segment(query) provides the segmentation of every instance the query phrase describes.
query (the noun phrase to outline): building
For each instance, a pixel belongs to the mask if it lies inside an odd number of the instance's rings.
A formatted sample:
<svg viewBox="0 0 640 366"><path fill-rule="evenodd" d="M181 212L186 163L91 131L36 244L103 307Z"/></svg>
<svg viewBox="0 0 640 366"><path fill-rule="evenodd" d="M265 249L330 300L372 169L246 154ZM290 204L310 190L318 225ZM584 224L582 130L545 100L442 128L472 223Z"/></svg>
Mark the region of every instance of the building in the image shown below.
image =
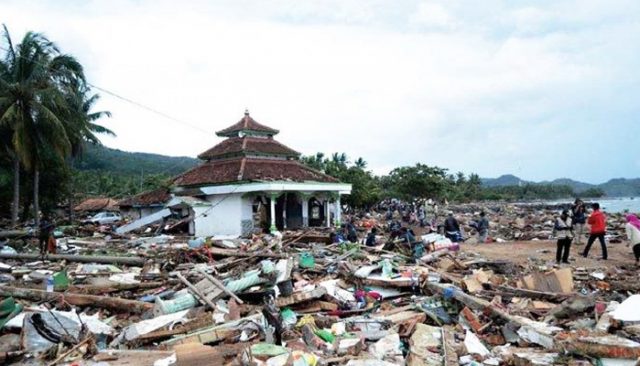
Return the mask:
<svg viewBox="0 0 640 366"><path fill-rule="evenodd" d="M104 211L118 211L118 202L111 198L89 198L74 207L74 211L77 213L86 214L93 214L98 213Z"/></svg>
<svg viewBox="0 0 640 366"><path fill-rule="evenodd" d="M261 230L270 231L315 226L329 226L333 223L340 224L340 196L351 192L351 185L341 183L332 177L303 165L299 160L301 154L273 139L280 131L257 123L246 110L244 117L238 122L216 133L223 141L198 156L204 163L174 178L173 198L167 205L173 209L182 209L182 216L194 217L189 231L196 236L238 236Z"/></svg>
<svg viewBox="0 0 640 366"><path fill-rule="evenodd" d="M172 198L168 188L161 188L154 190L144 192L132 197L121 200L118 204L122 217L130 218L136 220L160 211L165 208L166 203Z"/></svg>

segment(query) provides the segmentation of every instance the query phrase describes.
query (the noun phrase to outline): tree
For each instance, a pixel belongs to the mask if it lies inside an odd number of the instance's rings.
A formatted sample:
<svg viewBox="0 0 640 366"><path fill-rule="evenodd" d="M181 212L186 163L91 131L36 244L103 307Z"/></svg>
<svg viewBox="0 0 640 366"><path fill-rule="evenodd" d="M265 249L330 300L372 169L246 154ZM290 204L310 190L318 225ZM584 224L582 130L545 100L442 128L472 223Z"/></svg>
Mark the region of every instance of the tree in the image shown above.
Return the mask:
<svg viewBox="0 0 640 366"><path fill-rule="evenodd" d="M27 32L19 44L15 47L5 25L3 37L8 49L0 67L0 125L11 130L11 150L14 156L14 203L11 218L16 219L18 206L16 196L19 200L19 176L20 164L33 175L33 214L37 225L39 221L39 189L40 173L46 159L51 159L63 165L65 158L73 152L74 145L78 140L95 138L90 132L92 128L88 118L84 119L86 124L79 123L83 118L73 119L73 115L80 112L70 101L77 96L79 90L87 90L83 69L79 62L72 56L61 54L57 46L40 33Z"/></svg>
<svg viewBox="0 0 640 366"><path fill-rule="evenodd" d="M397 196L400 198L410 199L419 197L424 198L445 198L447 188L451 185L447 174L447 170L439 167L433 167L418 163L414 166L396 168L390 172L385 184L388 191L392 196Z"/></svg>

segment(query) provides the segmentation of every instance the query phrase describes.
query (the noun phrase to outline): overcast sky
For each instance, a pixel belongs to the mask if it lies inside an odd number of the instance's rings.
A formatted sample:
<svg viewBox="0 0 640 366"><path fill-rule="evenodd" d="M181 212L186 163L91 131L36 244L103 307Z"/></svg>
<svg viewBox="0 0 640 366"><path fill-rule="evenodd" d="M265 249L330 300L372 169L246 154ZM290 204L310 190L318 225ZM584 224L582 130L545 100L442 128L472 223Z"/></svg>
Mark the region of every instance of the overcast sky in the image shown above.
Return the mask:
<svg viewBox="0 0 640 366"><path fill-rule="evenodd" d="M394 167L421 162L490 178L509 172L525 179L541 180L565 177L596 183L615 177L640 177L640 0L462 1L369 1L359 0L311 1L296 0L256 1L124 1L0 1L0 21L8 26L15 40L27 30L43 32L65 52L73 54L84 64L90 82L181 120L183 125L103 93L99 108L111 111L114 117L101 123L117 132L117 138L102 138L105 145L123 150L194 156L221 141L213 132L238 121L247 107L255 120L280 130L279 141L305 154L345 152L353 159L362 156L375 173L386 173Z"/></svg>

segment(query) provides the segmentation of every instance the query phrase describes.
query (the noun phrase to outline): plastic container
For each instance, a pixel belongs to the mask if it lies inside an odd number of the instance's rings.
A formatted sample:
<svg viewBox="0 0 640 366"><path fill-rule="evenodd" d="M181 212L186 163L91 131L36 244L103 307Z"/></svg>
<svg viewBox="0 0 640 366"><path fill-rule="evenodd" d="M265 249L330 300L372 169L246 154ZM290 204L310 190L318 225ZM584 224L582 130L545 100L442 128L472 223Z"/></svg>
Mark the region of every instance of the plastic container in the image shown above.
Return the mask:
<svg viewBox="0 0 640 366"><path fill-rule="evenodd" d="M46 293L47 292L54 292L54 279L53 275L48 275L45 280Z"/></svg>
<svg viewBox="0 0 640 366"><path fill-rule="evenodd" d="M197 301L193 295L189 294L184 295L172 300L168 300L164 301L159 298L156 298L154 310L155 316L175 313L179 311L192 308L197 305Z"/></svg>
<svg viewBox="0 0 640 366"><path fill-rule="evenodd" d="M299 263L300 267L305 268L313 268L315 265L315 260L312 254L308 252L303 252L300 257Z"/></svg>
<svg viewBox="0 0 640 366"><path fill-rule="evenodd" d="M389 259L384 259L383 263L382 264L382 273L383 277L390 278L393 276L393 267Z"/></svg>

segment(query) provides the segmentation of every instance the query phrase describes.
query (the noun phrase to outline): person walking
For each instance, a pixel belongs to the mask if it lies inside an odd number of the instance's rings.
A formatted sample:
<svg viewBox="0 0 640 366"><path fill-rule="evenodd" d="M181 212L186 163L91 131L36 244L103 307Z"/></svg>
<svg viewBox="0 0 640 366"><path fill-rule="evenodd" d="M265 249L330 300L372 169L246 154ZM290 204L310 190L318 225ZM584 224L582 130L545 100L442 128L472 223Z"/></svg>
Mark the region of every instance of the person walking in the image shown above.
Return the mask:
<svg viewBox="0 0 640 366"><path fill-rule="evenodd" d="M586 222L590 225L590 235L583 253L583 257L587 257L590 250L591 246L596 239L600 241L602 252L602 259L606 261L608 257L607 253L607 249L605 241L606 227L606 216L600 211L600 207L599 203L593 203L592 206L593 211Z"/></svg>
<svg viewBox="0 0 640 366"><path fill-rule="evenodd" d="M38 234L39 242L39 251L42 258L45 256L48 250L50 238L52 237L52 233L54 228L54 224L48 220L47 216L43 216L40 222L39 230Z"/></svg>
<svg viewBox="0 0 640 366"><path fill-rule="evenodd" d="M574 234L572 230L572 220L569 216L569 210L563 210L560 216L556 218L553 231L553 235L557 240L556 262L559 264L561 263L569 263L568 261L570 250L572 239L573 241Z"/></svg>
<svg viewBox="0 0 640 366"><path fill-rule="evenodd" d="M477 223L478 239L478 243L485 243L487 239L488 235L489 227L489 222L484 211L483 210L480 214L480 218Z"/></svg>
<svg viewBox="0 0 640 366"><path fill-rule="evenodd" d="M627 223L625 226L626 235L628 240L627 247L632 246L633 251L637 266L640 262L640 219L634 214L628 214L626 217Z"/></svg>
<svg viewBox="0 0 640 366"><path fill-rule="evenodd" d="M575 237L575 244L582 245L582 241L584 234L584 226L586 222L586 210L584 202L580 199L577 198L574 203L571 209L572 217L573 230Z"/></svg>

